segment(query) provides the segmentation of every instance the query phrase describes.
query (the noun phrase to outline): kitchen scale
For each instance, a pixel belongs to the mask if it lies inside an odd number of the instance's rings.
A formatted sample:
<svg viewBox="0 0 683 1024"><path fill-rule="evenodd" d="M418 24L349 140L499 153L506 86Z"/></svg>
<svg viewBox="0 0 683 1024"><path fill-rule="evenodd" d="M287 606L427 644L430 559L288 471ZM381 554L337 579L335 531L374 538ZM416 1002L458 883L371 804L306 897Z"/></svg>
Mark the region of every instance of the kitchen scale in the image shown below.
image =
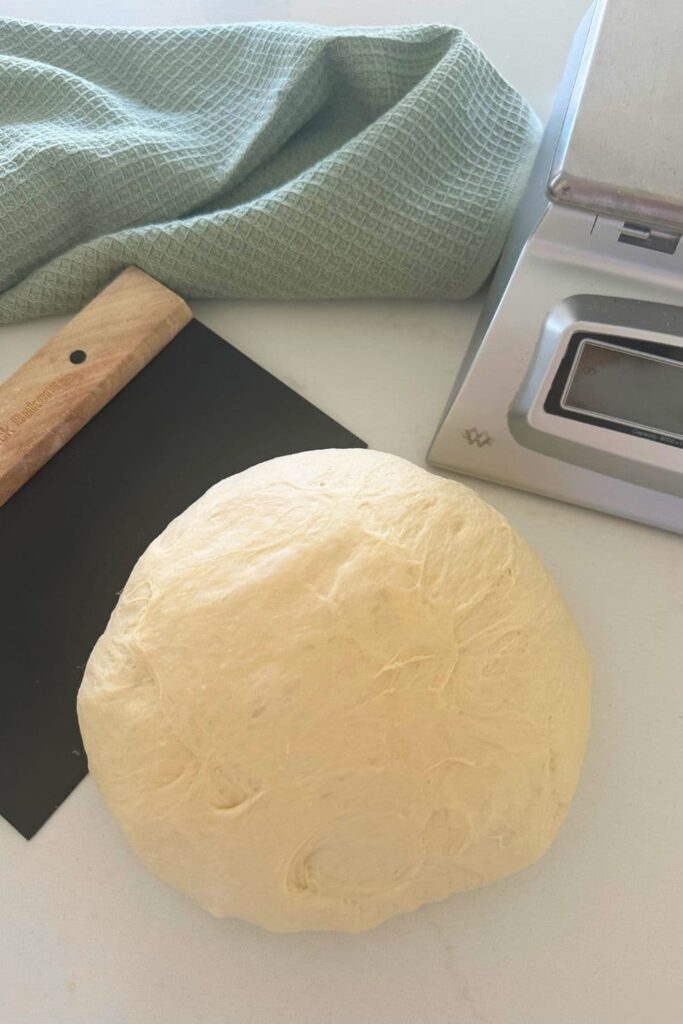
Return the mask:
<svg viewBox="0 0 683 1024"><path fill-rule="evenodd" d="M430 463L683 533L683 137L683 1L673 0L599 0L589 10L576 35L558 97L479 322L429 454Z"/></svg>

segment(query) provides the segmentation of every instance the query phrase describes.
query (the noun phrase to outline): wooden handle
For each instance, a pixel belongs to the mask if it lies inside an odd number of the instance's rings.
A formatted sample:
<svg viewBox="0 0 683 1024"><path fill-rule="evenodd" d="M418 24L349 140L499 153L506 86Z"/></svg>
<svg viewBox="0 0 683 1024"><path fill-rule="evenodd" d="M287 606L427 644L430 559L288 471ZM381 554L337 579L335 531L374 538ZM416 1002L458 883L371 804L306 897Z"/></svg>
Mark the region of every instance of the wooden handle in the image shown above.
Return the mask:
<svg viewBox="0 0 683 1024"><path fill-rule="evenodd" d="M179 296L137 268L131 267L125 270L8 379L0 388L0 507L139 372L191 319L190 309Z"/></svg>

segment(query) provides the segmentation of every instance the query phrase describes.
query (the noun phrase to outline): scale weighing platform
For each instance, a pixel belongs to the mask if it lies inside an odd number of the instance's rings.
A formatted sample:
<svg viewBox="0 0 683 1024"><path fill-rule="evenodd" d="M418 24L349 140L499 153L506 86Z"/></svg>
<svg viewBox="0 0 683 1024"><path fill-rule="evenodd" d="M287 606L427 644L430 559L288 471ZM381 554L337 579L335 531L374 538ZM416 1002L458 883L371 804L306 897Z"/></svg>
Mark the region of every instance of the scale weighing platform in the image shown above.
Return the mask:
<svg viewBox="0 0 683 1024"><path fill-rule="evenodd" d="M559 94L478 325L428 457L433 465L510 485L683 533L683 120L683 4L678 0L597 0L577 31Z"/></svg>

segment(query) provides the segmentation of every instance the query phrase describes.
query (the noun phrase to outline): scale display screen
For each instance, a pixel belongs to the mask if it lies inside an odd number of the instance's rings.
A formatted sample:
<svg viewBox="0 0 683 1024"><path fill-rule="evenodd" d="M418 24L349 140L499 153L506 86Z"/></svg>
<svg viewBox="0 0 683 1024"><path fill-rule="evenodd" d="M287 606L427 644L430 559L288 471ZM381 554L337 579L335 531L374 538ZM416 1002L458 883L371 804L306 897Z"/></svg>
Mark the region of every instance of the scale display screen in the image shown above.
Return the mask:
<svg viewBox="0 0 683 1024"><path fill-rule="evenodd" d="M563 408L683 437L683 363L657 356L642 353L593 339L587 338L582 341L561 401Z"/></svg>
<svg viewBox="0 0 683 1024"><path fill-rule="evenodd" d="M498 353L492 345L477 358L468 372L487 367L490 376L497 355L502 387L488 395L483 372L477 372L478 392L463 382L470 406L456 396L463 413L458 421L449 413L442 429L451 422L461 429L461 439L472 449L483 431L473 434L463 422L465 415L475 421L476 402L496 401L496 409L504 409L506 377L510 376L509 394L521 372L525 373L507 409L507 429L519 449L495 451L497 479L540 492L587 504L683 533L683 301L680 306L592 293L568 296L548 312L536 340L531 334L523 358L518 358L512 374L514 352L502 363L505 336L496 324ZM464 453L459 467L472 472L488 470L487 452ZM485 447L496 447L492 433ZM459 440L449 434L449 444ZM543 455L527 457L527 451Z"/></svg>

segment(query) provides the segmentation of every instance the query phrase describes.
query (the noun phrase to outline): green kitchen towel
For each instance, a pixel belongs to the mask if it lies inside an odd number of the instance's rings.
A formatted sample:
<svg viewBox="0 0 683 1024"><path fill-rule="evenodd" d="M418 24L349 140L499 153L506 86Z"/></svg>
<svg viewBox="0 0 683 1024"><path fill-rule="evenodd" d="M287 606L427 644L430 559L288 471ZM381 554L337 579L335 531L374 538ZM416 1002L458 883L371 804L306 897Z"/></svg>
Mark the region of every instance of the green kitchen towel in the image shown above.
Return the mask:
<svg viewBox="0 0 683 1024"><path fill-rule="evenodd" d="M135 264L187 297L306 298L388 296L464 298L481 286L498 256L537 145L540 124L526 103L499 75L467 35L453 26L367 29L267 23L168 29L117 29L46 25L0 18L0 323L77 310L125 265Z"/></svg>

